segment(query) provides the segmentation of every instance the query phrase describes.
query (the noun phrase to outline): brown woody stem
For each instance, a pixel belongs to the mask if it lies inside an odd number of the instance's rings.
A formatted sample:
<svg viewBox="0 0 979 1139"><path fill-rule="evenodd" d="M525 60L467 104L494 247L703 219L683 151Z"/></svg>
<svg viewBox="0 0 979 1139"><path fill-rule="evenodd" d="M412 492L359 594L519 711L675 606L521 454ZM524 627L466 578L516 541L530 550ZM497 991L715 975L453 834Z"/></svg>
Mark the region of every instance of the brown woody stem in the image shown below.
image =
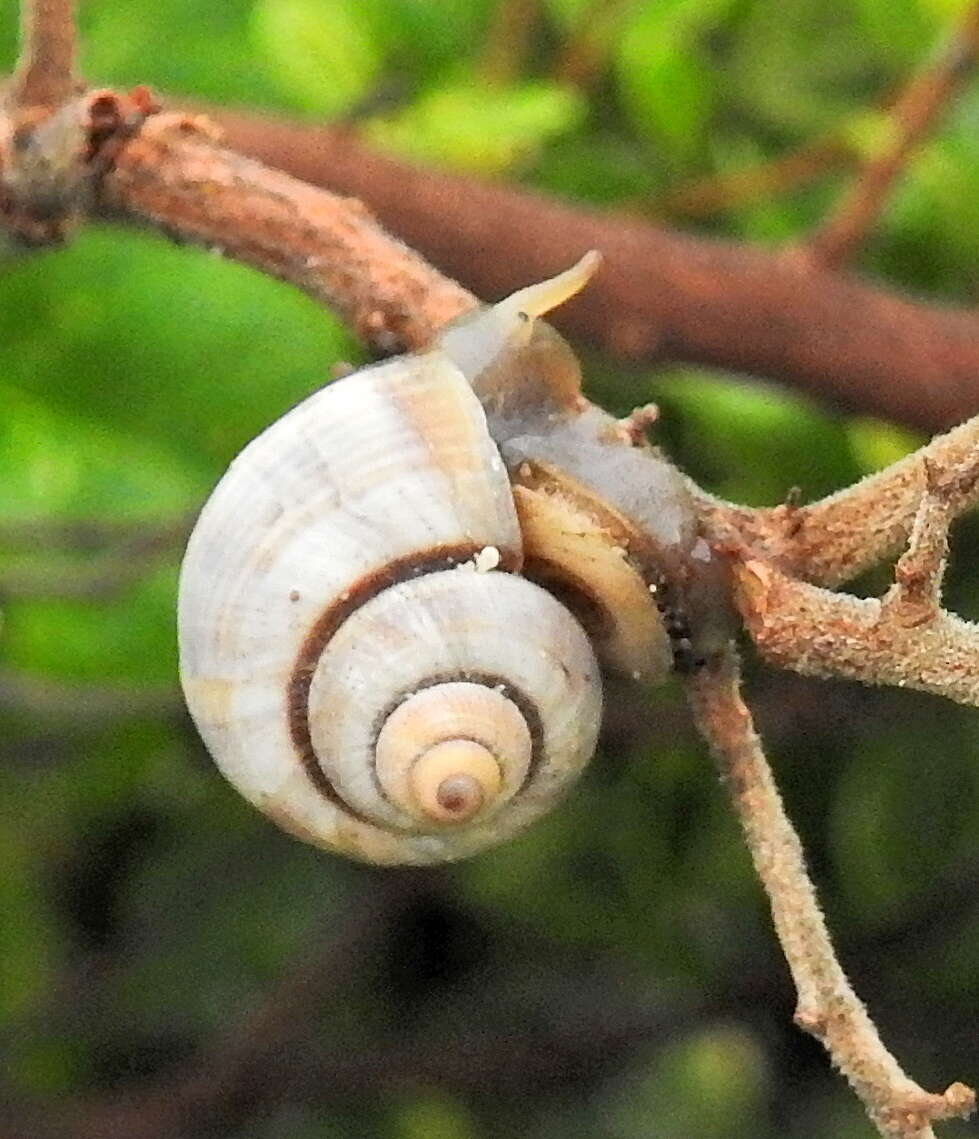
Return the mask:
<svg viewBox="0 0 979 1139"><path fill-rule="evenodd" d="M890 117L891 136L876 156L866 163L848 192L808 243L807 251L813 262L827 268L839 267L851 259L863 243L885 205L888 193L913 151L932 127L953 96L973 72L979 50L979 4L973 3L967 7L958 26L933 63L914 78L894 105Z"/></svg>
<svg viewBox="0 0 979 1139"><path fill-rule="evenodd" d="M214 110L228 145L312 184L363 200L384 226L478 296L491 300L575 262L586 249L597 248L606 258L606 267L586 291L554 315L557 327L621 359L645 363L685 361L771 377L836 404L935 431L962 421L979 407L979 318L972 310L933 306L880 290L844 274L822 271L799 259L752 246L690 236L629 217L576 207L524 190L455 174L419 168L365 147L347 131L309 126L245 112Z"/></svg>
<svg viewBox="0 0 979 1139"><path fill-rule="evenodd" d="M136 136L122 148L103 182L99 210L104 215L146 222L185 241L193 241L291 283L334 309L362 340L382 354L425 346L440 325L476 304L475 298L428 266L421 257L382 231L360 202L322 191L217 146L206 120L163 114L151 117Z"/></svg>
<svg viewBox="0 0 979 1139"><path fill-rule="evenodd" d="M799 509L792 523L792 532L783 551L793 571L810 582L831 586L849 580L897 552L908 540L926 488L925 466L942 486L943 504L953 518L979 501L979 415L935 439L906 458L822 500Z"/></svg>
<svg viewBox="0 0 979 1139"><path fill-rule="evenodd" d="M907 1076L885 1046L839 964L805 864L801 844L787 815L748 710L741 697L738 663L733 650L688 680L688 696L697 725L713 750L743 830L756 869L768 897L774 924L798 993L796 1024L820 1039L865 1106L881 1135L893 1139L932 1139L931 1121L970 1114L975 1106L975 1093L961 1084L953 1084L941 1096L926 1092Z"/></svg>
<svg viewBox="0 0 979 1139"><path fill-rule="evenodd" d="M8 95L13 106L21 108L38 107L51 110L71 97L77 91L77 81L74 70L76 41L73 0L24 0L21 11L21 53Z"/></svg>

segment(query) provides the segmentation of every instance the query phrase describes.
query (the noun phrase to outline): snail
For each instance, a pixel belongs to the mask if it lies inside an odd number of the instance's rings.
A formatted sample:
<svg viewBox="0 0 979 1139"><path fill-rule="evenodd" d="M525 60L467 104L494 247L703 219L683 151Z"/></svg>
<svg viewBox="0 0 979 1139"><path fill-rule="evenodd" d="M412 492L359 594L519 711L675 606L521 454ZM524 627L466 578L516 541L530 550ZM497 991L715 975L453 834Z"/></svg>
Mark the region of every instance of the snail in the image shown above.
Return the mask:
<svg viewBox="0 0 979 1139"><path fill-rule="evenodd" d="M675 665L690 667L728 634L718 566L702 539L682 476L647 445L625 446L610 416L582 400L578 362L564 340L538 318L584 286L600 258L591 253L570 270L451 323L428 350L365 367L315 392L246 446L214 489L190 537L181 570L178 615L181 679L188 707L209 750L230 782L283 827L310 842L372 862L425 864L461 858L512 836L548 809L573 782L593 753L601 716L600 663L655 683ZM692 624L689 608L709 615Z"/></svg>

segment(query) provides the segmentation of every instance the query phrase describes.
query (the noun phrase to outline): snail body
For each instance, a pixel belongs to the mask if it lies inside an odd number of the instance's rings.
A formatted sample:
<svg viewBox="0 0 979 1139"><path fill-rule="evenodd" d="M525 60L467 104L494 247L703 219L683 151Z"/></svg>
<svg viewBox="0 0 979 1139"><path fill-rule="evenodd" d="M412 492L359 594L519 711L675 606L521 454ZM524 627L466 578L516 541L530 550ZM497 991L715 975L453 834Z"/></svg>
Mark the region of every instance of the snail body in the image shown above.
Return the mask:
<svg viewBox="0 0 979 1139"><path fill-rule="evenodd" d="M539 352L537 315L581 286L594 266L587 263L475 315L473 335L453 325L430 350L363 369L313 394L252 441L233 462L201 512L183 560L178 614L182 685L195 723L221 770L244 795L288 830L313 843L378 863L431 863L463 857L515 834L548 808L572 782L593 753L601 714L599 666L588 635L562 598L583 618L604 618L596 644L606 659L657 680L671 667L671 641L657 610L657 584L627 548L631 540L654 556L635 523L547 458L548 447L576 422L577 382L565 367L534 369L533 399L521 407L500 376Z"/></svg>

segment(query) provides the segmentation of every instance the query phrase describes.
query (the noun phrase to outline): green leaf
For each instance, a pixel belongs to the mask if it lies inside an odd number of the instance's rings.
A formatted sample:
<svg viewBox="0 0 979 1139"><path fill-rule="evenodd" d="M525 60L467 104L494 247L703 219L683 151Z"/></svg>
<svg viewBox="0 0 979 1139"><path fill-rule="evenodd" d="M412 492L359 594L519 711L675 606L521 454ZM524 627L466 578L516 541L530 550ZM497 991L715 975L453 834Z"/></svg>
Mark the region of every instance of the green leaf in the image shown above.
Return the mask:
<svg viewBox="0 0 979 1139"><path fill-rule="evenodd" d="M657 381L653 389L654 398L662 404L664 433L676 428L672 418L679 417L683 434L705 442L699 451L706 455L704 469L693 472L716 492L730 499L758 505L776 505L793 485L800 487L806 500L825 494L852 480L856 472L843 426L803 399L781 391L772 385L753 384L683 369Z"/></svg>
<svg viewBox="0 0 979 1139"><path fill-rule="evenodd" d="M920 5L923 12L944 25L948 24L957 17L963 14L973 0L920 0Z"/></svg>
<svg viewBox="0 0 979 1139"><path fill-rule="evenodd" d="M854 457L863 473L870 473L881 469L901 459L927 441L908 430L887 422L870 418L855 418L846 425L846 431Z"/></svg>
<svg viewBox="0 0 979 1139"><path fill-rule="evenodd" d="M939 23L920 0L890 0L885 4L878 0L853 0L860 29L877 50L903 64L914 64L921 59L923 46L928 45L939 31Z"/></svg>
<svg viewBox="0 0 979 1139"><path fill-rule="evenodd" d="M562 28L566 31L581 25L582 20L592 12L601 9L604 0L545 0L544 6L551 18Z"/></svg>
<svg viewBox="0 0 979 1139"><path fill-rule="evenodd" d="M580 199L597 204L608 205L650 196L655 188L656 168L633 142L612 131L602 134L575 132L556 138L547 148L546 159L538 164L533 171L535 185L539 188L569 199Z"/></svg>
<svg viewBox="0 0 979 1139"><path fill-rule="evenodd" d="M260 0L253 12L253 25L256 44L266 57L272 74L283 90L295 100L297 106L326 115L336 115L364 95L378 76L382 61L369 19L363 5L355 0Z"/></svg>
<svg viewBox="0 0 979 1139"><path fill-rule="evenodd" d="M699 48L699 36L722 15L731 0L667 0L660 3L641 5L623 32L615 59L617 78L624 106L637 130L668 146L679 158L686 158L700 146L714 99L714 76Z"/></svg>
<svg viewBox="0 0 979 1139"><path fill-rule="evenodd" d="M479 43L495 0L362 0L365 10L370 13L375 37L389 58L398 60L401 69L409 74L435 71L450 72L458 70L460 61L465 59Z"/></svg>
<svg viewBox="0 0 979 1139"><path fill-rule="evenodd" d="M248 33L252 0L223 0L218 4L196 5L191 9L186 0L129 0L124 4L85 5L80 13L82 22L81 51L82 74L99 78L97 82L122 86L143 82L173 93L224 102L233 101L253 103L274 101L277 88L271 78L266 78Z"/></svg>
<svg viewBox="0 0 979 1139"><path fill-rule="evenodd" d="M847 118L841 127L840 134L859 156L866 160L873 158L896 140L897 128L892 116L882 111L867 110L855 113Z"/></svg>
<svg viewBox="0 0 979 1139"><path fill-rule="evenodd" d="M810 0L779 0L779 4L755 3L748 6L727 60L725 75L729 100L746 110L754 122L805 135L837 129L842 120L877 97L885 83L897 81L900 71L891 60L884 59L857 27L857 17L849 0L824 0L816 5Z"/></svg>
<svg viewBox="0 0 979 1139"><path fill-rule="evenodd" d="M4 413L0 423L0 517L99 517L171 518L186 508L199 492L198 480L184 470L170 450L140 436L132 435L106 421L99 423L78 419L0 382L0 400Z"/></svg>
<svg viewBox="0 0 979 1139"><path fill-rule="evenodd" d="M232 457L256 433L325 381L329 363L351 352L352 340L322 308L295 290L211 253L188 247L179 248L154 237L120 231L86 230L70 248L52 258L26 260L0 278L0 380L34 397L53 413L66 412L73 421L91 423L111 445L128 436L147 439L151 454L170 454L197 474L197 493L202 495Z"/></svg>
<svg viewBox="0 0 979 1139"><path fill-rule="evenodd" d="M478 88L467 82L433 90L397 116L373 122L366 131L372 142L420 161L490 174L506 171L538 150L548 139L570 131L578 125L586 112L583 99L576 91L555 83L527 83L511 88Z"/></svg>
<svg viewBox="0 0 979 1139"><path fill-rule="evenodd" d="M85 681L116 680L127 684L175 682L177 653L175 624L176 552L171 565L155 573L150 571L115 602L98 604L84 601L23 604L7 608L3 644L5 661L30 673L42 672Z"/></svg>

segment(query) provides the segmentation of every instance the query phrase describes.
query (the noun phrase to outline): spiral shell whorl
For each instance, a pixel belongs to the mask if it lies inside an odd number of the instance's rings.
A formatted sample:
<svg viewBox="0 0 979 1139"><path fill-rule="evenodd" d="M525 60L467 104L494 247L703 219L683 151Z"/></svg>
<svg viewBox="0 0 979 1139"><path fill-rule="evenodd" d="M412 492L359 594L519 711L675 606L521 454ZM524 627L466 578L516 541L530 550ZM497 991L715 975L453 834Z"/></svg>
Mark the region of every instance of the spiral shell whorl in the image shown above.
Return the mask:
<svg viewBox="0 0 979 1139"><path fill-rule="evenodd" d="M403 832L402 842L440 851L439 858L459 857L516 833L550 806L591 757L600 716L598 667L583 630L555 599L532 583L506 572L479 573L466 567L430 574L398 584L371 599L347 619L324 648L308 688L308 726L312 750L326 780L358 818L387 832ZM456 811L446 807L446 799L462 799ZM443 745L453 744L454 768ZM357 709L357 715L342 715L346 706Z"/></svg>
<svg viewBox="0 0 979 1139"><path fill-rule="evenodd" d="M509 792L527 776L534 747L527 725L517 706L495 689L469 682L449 682L434 685L410 696L387 717L376 739L375 760L379 783L389 799L428 822L458 825L483 812L494 810L504 801L505 772L511 772Z"/></svg>
<svg viewBox="0 0 979 1139"><path fill-rule="evenodd" d="M544 812L590 757L601 711L597 667L582 629L551 596L516 575L521 559L520 534L507 474L472 389L452 363L435 353L370 368L311 396L253 441L231 465L200 515L182 566L179 613L181 676L187 703L209 749L229 781L281 826L309 842L379 863L429 863L459 858L501 841ZM398 789L386 774L391 748L378 768L373 751L387 720L416 694L462 682L505 702L532 743L495 742L485 732L485 710L468 726L439 729Z"/></svg>

